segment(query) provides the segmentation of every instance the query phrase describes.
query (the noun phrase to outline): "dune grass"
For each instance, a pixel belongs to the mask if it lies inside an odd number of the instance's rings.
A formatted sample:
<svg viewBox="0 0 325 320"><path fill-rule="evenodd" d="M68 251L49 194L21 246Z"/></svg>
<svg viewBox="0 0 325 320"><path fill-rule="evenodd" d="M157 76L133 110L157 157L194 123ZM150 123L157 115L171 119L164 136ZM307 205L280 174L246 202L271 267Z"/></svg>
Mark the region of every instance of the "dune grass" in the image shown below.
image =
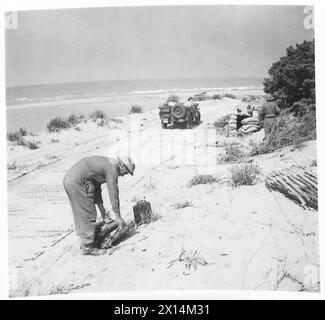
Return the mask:
<svg viewBox="0 0 325 320"><path fill-rule="evenodd" d="M257 145L253 145L251 155L255 155L269 153L281 148L289 146L298 145L309 140L313 140L316 139L316 112L311 112L306 114L302 117L295 117L291 114L287 114L283 113L280 117L277 118L275 123L271 132L268 136L261 144Z"/></svg>
<svg viewBox="0 0 325 320"><path fill-rule="evenodd" d="M232 185L234 186L249 185L253 185L256 181L258 174L260 174L260 170L256 165L252 164L240 164L242 165L237 165L233 167L230 171L231 171L231 177Z"/></svg>
<svg viewBox="0 0 325 320"><path fill-rule="evenodd" d="M132 105L129 113L130 114L143 113L143 108L139 105Z"/></svg>
<svg viewBox="0 0 325 320"><path fill-rule="evenodd" d="M220 180L220 178L215 176L209 175L197 175L193 177L192 177L188 184L188 187L190 187L203 184L207 184L218 183Z"/></svg>
<svg viewBox="0 0 325 320"><path fill-rule="evenodd" d="M241 146L235 143L230 143L226 145L225 149L225 153L221 158L220 160L224 162L236 162L240 160L245 157L245 152L239 147Z"/></svg>
<svg viewBox="0 0 325 320"><path fill-rule="evenodd" d="M93 120L94 121L95 121L99 118L100 119L105 119L107 118L106 114L102 111L101 110L97 110L89 114L89 118Z"/></svg>
<svg viewBox="0 0 325 320"><path fill-rule="evenodd" d="M49 122L47 125L47 129L50 133L53 132L59 132L64 129L67 129L71 127L71 125L68 120L64 119L60 117L57 117L53 119L49 121Z"/></svg>

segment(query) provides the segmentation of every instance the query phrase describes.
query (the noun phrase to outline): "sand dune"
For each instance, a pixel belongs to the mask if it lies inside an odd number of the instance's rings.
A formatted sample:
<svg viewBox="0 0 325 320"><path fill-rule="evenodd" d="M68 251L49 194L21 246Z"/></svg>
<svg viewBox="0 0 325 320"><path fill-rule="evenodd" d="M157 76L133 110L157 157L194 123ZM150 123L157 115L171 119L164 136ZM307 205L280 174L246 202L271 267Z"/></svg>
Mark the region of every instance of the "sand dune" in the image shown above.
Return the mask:
<svg viewBox="0 0 325 320"><path fill-rule="evenodd" d="M18 166L25 166L9 173L9 257L12 277L11 296L42 295L59 293L94 292L122 290L207 289L292 290L319 290L318 283L318 212L304 210L281 194L269 192L264 184L264 176L275 168L284 168L295 163L309 166L316 157L316 142L312 141L295 150L288 148L252 159L261 169L257 184L250 186L232 187L230 181L230 169L234 164L217 164L217 160L224 153L223 142L236 141L248 148L250 140L257 142L263 138L262 132L243 138L227 138L217 134L212 124L214 120L233 111L238 104L238 100L224 98L224 100L201 102L202 123L191 131L177 128L161 129L157 110L121 118L121 122L110 121L107 127L101 127L93 123L83 123L80 131L70 130L42 137L42 148L35 151L27 151L15 148L9 152L9 161L16 161ZM80 256L73 227L71 210L62 186L62 179L65 172L72 164L82 157L96 154L114 156L120 153L129 153L136 162L135 176L124 177L119 180L122 216L129 221L133 219L132 208L136 201L145 198L150 202L156 217L154 222L140 227L108 254L100 257ZM193 176L200 173L216 175L220 178L218 183L188 187L188 183ZM191 258L197 250L197 258L207 263L198 264L196 269L187 267L184 261L176 261L183 249ZM188 202L184 208L177 209L177 204ZM104 202L109 201L103 187ZM214 147L217 140L222 147ZM53 143L53 139L58 139L60 143Z"/></svg>

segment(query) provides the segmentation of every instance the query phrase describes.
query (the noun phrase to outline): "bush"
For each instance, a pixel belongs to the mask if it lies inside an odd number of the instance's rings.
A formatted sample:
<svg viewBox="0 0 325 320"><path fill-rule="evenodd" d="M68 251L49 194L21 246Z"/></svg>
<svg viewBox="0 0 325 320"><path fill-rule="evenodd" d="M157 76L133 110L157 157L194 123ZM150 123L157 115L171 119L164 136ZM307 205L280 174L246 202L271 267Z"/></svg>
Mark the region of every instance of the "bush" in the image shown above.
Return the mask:
<svg viewBox="0 0 325 320"><path fill-rule="evenodd" d="M222 161L227 162L235 162L244 157L245 157L245 153L243 151L239 146L240 145L233 143L229 143L231 144L226 145L225 151L226 151L224 155L221 158Z"/></svg>
<svg viewBox="0 0 325 320"><path fill-rule="evenodd" d="M173 94L169 96L166 101L167 103L169 102L173 102L178 103L180 101L180 97L176 95L173 95Z"/></svg>
<svg viewBox="0 0 325 320"><path fill-rule="evenodd" d="M290 108L296 102L306 99L309 101L308 104L315 104L315 56L314 52L315 42L314 41L305 41L301 44L297 44L295 48L291 46L287 48L287 52L286 56L280 58L277 62L273 63L268 72L271 77L264 79L264 91L272 95L277 101L281 108Z"/></svg>
<svg viewBox="0 0 325 320"><path fill-rule="evenodd" d="M220 178L215 176L209 175L196 175L189 181L188 185L189 187L202 184L210 184L220 182Z"/></svg>
<svg viewBox="0 0 325 320"><path fill-rule="evenodd" d="M219 94L215 94L211 96L211 99L214 100L221 100L222 98L223 97Z"/></svg>
<svg viewBox="0 0 325 320"><path fill-rule="evenodd" d="M214 122L214 126L216 126L218 128L222 128L228 124L229 119L229 115L225 115L227 116L224 116L220 118Z"/></svg>
<svg viewBox="0 0 325 320"><path fill-rule="evenodd" d="M225 97L233 99L236 99L236 96L230 93L225 93L224 96Z"/></svg>
<svg viewBox="0 0 325 320"><path fill-rule="evenodd" d="M33 142L28 141L25 145L26 146L31 150L39 149L39 146L40 142L38 141L31 141Z"/></svg>
<svg viewBox="0 0 325 320"><path fill-rule="evenodd" d="M29 135L33 135L24 128L19 128L18 130L7 134L7 139L12 142L17 142L23 137Z"/></svg>
<svg viewBox="0 0 325 320"><path fill-rule="evenodd" d="M58 132L64 129L70 128L71 124L66 120L60 117L57 117L53 119L47 124L47 128L49 132Z"/></svg>
<svg viewBox="0 0 325 320"><path fill-rule="evenodd" d="M100 110L97 110L93 112L89 115L89 118L93 120L94 121L95 121L99 118L100 119L105 119L107 118L105 113L104 112Z"/></svg>
<svg viewBox="0 0 325 320"><path fill-rule="evenodd" d="M238 165L232 168L231 171L231 177L232 183L234 186L247 185L253 185L255 181L257 176L260 172L259 168L256 165L252 164L245 164L243 165Z"/></svg>
<svg viewBox="0 0 325 320"><path fill-rule="evenodd" d="M142 107L139 105L132 105L129 113L130 114L138 113L142 113L143 111Z"/></svg>
<svg viewBox="0 0 325 320"><path fill-rule="evenodd" d="M292 115L283 113L280 117L277 118L274 126L271 132L264 142L259 145L253 146L253 149L251 153L253 155L268 153L283 147L295 145L300 144L303 142L316 139L316 112L310 112L301 117L297 118Z"/></svg>
<svg viewBox="0 0 325 320"><path fill-rule="evenodd" d="M72 125L75 125L79 123L84 119L84 115L77 115L79 116L72 114L68 117L67 121Z"/></svg>

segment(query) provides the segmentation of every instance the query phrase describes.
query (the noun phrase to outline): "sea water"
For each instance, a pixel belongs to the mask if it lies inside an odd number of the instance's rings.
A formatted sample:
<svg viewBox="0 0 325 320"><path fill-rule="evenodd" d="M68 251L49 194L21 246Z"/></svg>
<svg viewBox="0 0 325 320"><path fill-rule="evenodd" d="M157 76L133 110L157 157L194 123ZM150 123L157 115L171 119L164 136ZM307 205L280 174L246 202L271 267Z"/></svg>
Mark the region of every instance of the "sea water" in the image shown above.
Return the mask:
<svg viewBox="0 0 325 320"><path fill-rule="evenodd" d="M35 85L31 86L10 87L6 87L7 132L13 131L22 126L35 133L39 133L46 130L46 124L52 119L56 117L67 117L71 114L82 114L87 115L96 110L102 110L109 117L123 116L127 114L132 104L140 104L146 110L157 108L159 104L171 94L185 93L208 91L209 94L225 91L230 92L234 90L257 90L262 88L262 78L192 78L190 79L159 79L106 81L50 84Z"/></svg>

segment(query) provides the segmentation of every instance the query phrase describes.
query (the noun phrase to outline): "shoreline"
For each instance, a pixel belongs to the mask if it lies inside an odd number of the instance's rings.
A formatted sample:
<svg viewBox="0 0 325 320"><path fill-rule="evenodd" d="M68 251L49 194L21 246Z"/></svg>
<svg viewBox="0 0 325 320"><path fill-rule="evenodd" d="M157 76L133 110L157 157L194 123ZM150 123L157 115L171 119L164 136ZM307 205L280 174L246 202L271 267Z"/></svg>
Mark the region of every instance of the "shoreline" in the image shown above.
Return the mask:
<svg viewBox="0 0 325 320"><path fill-rule="evenodd" d="M109 118L127 115L130 109L132 104L138 104L142 106L144 111L152 110L158 108L159 104L165 101L170 94L174 94L178 95L184 100L188 97L199 92L196 90L194 91L172 91L165 93L156 93L121 95L106 97L101 97L70 100L54 101L42 102L30 104L22 104L6 107L7 121L7 131L8 133L22 127L27 129L36 134L42 134L43 131L46 131L46 124L52 119L56 117L67 117L72 114L83 114L86 116L90 113L96 110L102 110ZM265 94L262 89L246 89L244 90L224 90L207 92L210 94L223 94L230 92L240 98L240 97L251 94L258 96ZM30 123L30 127L26 127L26 123Z"/></svg>

